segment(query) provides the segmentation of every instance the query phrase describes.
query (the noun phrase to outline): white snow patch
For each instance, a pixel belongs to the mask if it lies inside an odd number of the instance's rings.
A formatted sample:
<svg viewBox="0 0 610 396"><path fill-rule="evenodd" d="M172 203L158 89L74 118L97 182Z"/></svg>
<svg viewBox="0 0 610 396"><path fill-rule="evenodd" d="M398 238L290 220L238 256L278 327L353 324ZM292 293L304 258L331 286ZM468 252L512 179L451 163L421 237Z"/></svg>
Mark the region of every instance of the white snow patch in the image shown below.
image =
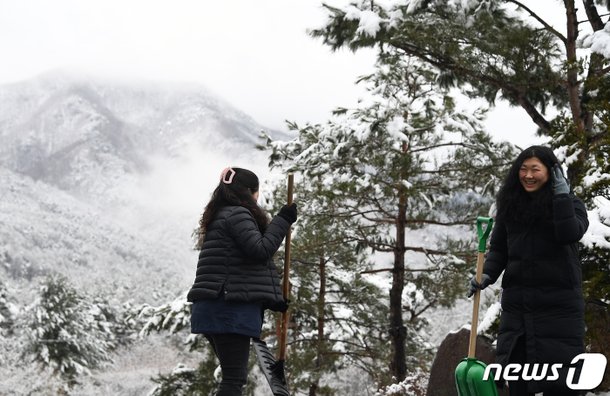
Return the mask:
<svg viewBox="0 0 610 396"><path fill-rule="evenodd" d="M375 37L381 28L381 24L382 20L380 16L376 13L372 11L367 10L365 11L361 11L360 18L359 26L357 32L362 33L371 37Z"/></svg>
<svg viewBox="0 0 610 396"><path fill-rule="evenodd" d="M477 334L482 334L488 330L499 315L501 310L501 306L500 302L495 302L488 308L485 315L483 319L479 325L477 330Z"/></svg>
<svg viewBox="0 0 610 396"><path fill-rule="evenodd" d="M588 212L589 227L586 233L583 237L580 242L589 248L598 247L606 249L610 249L610 200L600 196L593 198L595 207Z"/></svg>
<svg viewBox="0 0 610 396"><path fill-rule="evenodd" d="M594 33L583 38L581 44L583 48L590 48L592 52L598 53L606 58L610 59L610 22L606 22L604 29L594 32Z"/></svg>
<svg viewBox="0 0 610 396"><path fill-rule="evenodd" d="M595 168L590 174L586 175L583 179L583 183L584 183L583 187L588 188L601 181L608 180L610 179L610 174L604 173L601 172L599 168Z"/></svg>

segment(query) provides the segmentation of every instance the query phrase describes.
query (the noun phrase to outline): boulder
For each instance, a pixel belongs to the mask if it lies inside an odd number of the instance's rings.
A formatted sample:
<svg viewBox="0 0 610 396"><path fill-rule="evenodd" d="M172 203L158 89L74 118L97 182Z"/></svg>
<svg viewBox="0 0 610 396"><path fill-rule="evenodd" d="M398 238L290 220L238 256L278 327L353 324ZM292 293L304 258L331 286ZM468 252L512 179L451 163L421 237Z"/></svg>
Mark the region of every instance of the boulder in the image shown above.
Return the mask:
<svg viewBox="0 0 610 396"><path fill-rule="evenodd" d="M470 333L468 329L463 328L456 332L448 334L439 347L431 368L430 376L426 396L456 396L457 392L455 382L455 370L460 361L468 356L468 349ZM481 336L477 336L476 355L477 359L487 364L495 362L495 350L489 339ZM498 389L499 396L509 396L506 390Z"/></svg>

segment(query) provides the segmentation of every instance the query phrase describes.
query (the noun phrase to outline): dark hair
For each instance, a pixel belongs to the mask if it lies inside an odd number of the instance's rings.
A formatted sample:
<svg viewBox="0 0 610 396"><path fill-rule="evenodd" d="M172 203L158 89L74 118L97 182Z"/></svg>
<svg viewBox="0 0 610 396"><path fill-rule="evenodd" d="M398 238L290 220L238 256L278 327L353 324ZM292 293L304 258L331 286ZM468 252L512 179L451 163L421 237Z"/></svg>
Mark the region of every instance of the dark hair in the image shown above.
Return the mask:
<svg viewBox="0 0 610 396"><path fill-rule="evenodd" d="M502 217L507 221L513 221L523 223L530 223L537 220L550 218L552 214L552 186L551 179L553 166L559 162L551 149L547 147L534 145L522 151L512 164L500 190L497 199L497 216ZM542 186L539 190L533 193L526 192L519 179L519 171L524 161L533 157L538 158L544 165L547 169L549 176L549 181Z"/></svg>
<svg viewBox="0 0 610 396"><path fill-rule="evenodd" d="M254 173L246 169L238 168L228 168L228 173L223 172L221 179L205 209L199 221L199 227L195 230L194 235L197 240L195 247L198 250L202 250L206 232L208 226L222 207L229 206L242 206L246 208L251 212L261 231L265 230L269 222L267 214L257 203L252 195L259 190L259 179ZM229 183L224 182L230 180Z"/></svg>

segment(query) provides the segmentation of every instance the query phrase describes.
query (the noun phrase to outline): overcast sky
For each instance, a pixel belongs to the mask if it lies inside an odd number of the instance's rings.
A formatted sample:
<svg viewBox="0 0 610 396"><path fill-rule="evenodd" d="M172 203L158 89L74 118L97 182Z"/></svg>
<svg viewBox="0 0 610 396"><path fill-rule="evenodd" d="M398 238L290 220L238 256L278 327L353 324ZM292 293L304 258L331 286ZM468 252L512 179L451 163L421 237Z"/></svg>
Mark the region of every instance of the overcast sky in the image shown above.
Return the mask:
<svg viewBox="0 0 610 396"><path fill-rule="evenodd" d="M325 14L319 0L224 0L220 1L200 0L120 0L0 0L0 52L2 59L0 70L0 84L23 80L52 69L65 69L98 74L104 76L201 83L267 127L285 129L284 120L303 122L324 122L333 108L340 106L354 106L365 90L354 83L357 77L372 71L375 53L371 50L352 53L348 51L332 52L318 40L308 36L306 30L323 25ZM534 126L522 110L510 111L502 107L491 116L488 126L500 137L517 133L519 143L526 145L537 141L533 136ZM345 0L327 0L331 4L346 4Z"/></svg>

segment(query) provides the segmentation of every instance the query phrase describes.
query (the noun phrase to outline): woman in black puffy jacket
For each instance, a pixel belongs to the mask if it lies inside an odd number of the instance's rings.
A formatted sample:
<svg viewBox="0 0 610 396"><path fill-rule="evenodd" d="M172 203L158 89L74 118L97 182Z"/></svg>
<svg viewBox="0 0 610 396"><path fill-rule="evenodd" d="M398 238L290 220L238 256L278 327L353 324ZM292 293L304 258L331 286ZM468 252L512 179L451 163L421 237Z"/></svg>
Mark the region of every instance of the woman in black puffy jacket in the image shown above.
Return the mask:
<svg viewBox="0 0 610 396"><path fill-rule="evenodd" d="M240 396L247 379L247 368L251 337L260 338L264 308L282 312L288 307L283 298L278 274L272 259L297 216L296 204L282 207L278 214L270 222L264 210L257 205L259 182L257 176L251 171L240 168L226 168L221 175L221 179L203 213L199 223L197 247L200 251L194 283L186 298L192 303L191 333L205 334L220 362L222 373L222 380L217 391L216 396Z"/></svg>
<svg viewBox="0 0 610 396"><path fill-rule="evenodd" d="M503 272L500 326L497 344L497 362L504 367L510 363L529 364L530 372L537 362L539 374L543 365L561 364L563 369L559 370L559 379L549 368L546 380L524 380L520 371L518 381L508 381L510 396L526 396L543 391L545 396L576 395L566 384L566 373L573 358L584 351L584 305L581 268L577 244L588 228L587 213L583 202L573 194L551 149L543 146L532 146L522 152L514 162L498 195L496 221L490 238L490 249L485 262L481 284L472 279L470 293L493 284Z"/></svg>

